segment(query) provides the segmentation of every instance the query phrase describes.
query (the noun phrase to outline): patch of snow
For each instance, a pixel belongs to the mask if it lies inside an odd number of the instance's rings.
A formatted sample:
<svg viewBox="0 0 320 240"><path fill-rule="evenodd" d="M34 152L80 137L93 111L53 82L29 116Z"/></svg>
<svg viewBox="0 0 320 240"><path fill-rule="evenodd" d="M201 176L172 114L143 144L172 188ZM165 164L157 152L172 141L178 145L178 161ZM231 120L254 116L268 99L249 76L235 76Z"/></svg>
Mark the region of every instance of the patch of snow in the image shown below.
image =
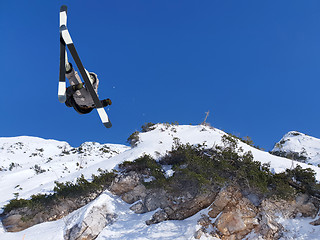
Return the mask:
<svg viewBox="0 0 320 240"><path fill-rule="evenodd" d="M279 240L319 240L320 236L320 226L314 226L310 224L309 223L315 219L307 218L301 218L289 219L279 218L278 222L283 225L285 229L283 237Z"/></svg>
<svg viewBox="0 0 320 240"><path fill-rule="evenodd" d="M142 180L145 182L150 182L155 180L156 178L152 176L148 177L146 177Z"/></svg>
<svg viewBox="0 0 320 240"><path fill-rule="evenodd" d="M173 176L174 172L174 170L172 170L172 165L162 165L162 169L164 170L164 174L166 178L168 178L172 176Z"/></svg>

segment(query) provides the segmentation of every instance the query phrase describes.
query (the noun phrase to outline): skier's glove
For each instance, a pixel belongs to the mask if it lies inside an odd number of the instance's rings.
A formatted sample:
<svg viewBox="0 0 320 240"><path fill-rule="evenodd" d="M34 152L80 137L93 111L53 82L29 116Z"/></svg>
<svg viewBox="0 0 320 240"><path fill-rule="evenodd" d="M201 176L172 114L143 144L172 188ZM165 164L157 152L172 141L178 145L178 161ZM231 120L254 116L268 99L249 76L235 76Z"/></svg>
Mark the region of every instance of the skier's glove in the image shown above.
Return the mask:
<svg viewBox="0 0 320 240"><path fill-rule="evenodd" d="M106 98L106 102L109 104L107 105L112 105L112 101L108 98L107 100Z"/></svg>
<svg viewBox="0 0 320 240"><path fill-rule="evenodd" d="M103 106L104 107L105 107L112 104L112 101L109 99L105 99L101 101L101 102Z"/></svg>

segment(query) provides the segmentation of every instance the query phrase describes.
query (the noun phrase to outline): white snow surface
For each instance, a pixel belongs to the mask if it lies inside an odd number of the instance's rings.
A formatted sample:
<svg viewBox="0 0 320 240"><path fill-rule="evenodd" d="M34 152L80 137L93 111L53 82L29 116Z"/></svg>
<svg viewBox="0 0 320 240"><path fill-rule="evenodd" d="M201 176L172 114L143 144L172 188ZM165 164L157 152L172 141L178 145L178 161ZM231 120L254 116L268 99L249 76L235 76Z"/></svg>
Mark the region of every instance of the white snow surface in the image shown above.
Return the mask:
<svg viewBox="0 0 320 240"><path fill-rule="evenodd" d="M276 145L272 151L294 152L300 153L304 156L308 158L306 162L311 164L317 166L320 164L320 139L295 131L291 131L286 134L283 137Z"/></svg>
<svg viewBox="0 0 320 240"><path fill-rule="evenodd" d="M116 169L118 164L124 161L133 161L144 154L148 154L158 159L172 149L174 142L197 144L206 144L207 148L216 145L222 145L221 138L225 133L212 127L199 125L198 126L182 125L156 124L154 130L148 132L140 133L137 146L133 148L117 144L103 144L87 142L75 148L64 142L33 137L26 137L0 138L0 184L1 188L0 201L1 208L17 195L21 198L28 198L33 194L53 192L54 181L64 182L69 181L74 181L82 174L90 181L92 174L99 175L98 169L107 170ZM63 234L68 224L68 220L79 221L94 204L100 204L107 201L111 211L117 214L117 218L112 224L105 227L98 237L97 240L115 239L194 239L194 234L199 228L197 221L202 213L206 213L206 208L188 219L177 221L167 221L147 227L145 221L150 219L154 212L142 214L135 214L128 208L131 206L106 190L100 197L87 205L77 210L60 220L39 224L20 232L14 233L7 233L0 225L0 240L52 239L57 240L63 240ZM298 164L305 168L311 167L316 173L316 179L320 181L320 168L276 156L249 146L239 140L237 145L247 151L251 151L255 160L265 163L270 163L273 172L280 172ZM309 225L310 219L282 219L287 231L282 239L319 239L314 236L320 236L320 227ZM168 176L174 174L169 165L165 170ZM216 239L209 236L202 236L201 240Z"/></svg>
<svg viewBox="0 0 320 240"><path fill-rule="evenodd" d="M19 193L19 198L29 198L31 195L41 193L50 193L54 186L54 181L64 182L67 181L73 181L76 179L89 168L93 170L85 176L90 177L94 172L97 176L97 168L94 167L100 163L100 168L104 169L104 165L108 165L108 159L130 148L126 146L117 144L102 144L91 142L87 142L76 148L72 148L68 143L51 140L47 140L39 138L22 136L24 137L0 138L0 184L1 188L0 201L0 208Z"/></svg>

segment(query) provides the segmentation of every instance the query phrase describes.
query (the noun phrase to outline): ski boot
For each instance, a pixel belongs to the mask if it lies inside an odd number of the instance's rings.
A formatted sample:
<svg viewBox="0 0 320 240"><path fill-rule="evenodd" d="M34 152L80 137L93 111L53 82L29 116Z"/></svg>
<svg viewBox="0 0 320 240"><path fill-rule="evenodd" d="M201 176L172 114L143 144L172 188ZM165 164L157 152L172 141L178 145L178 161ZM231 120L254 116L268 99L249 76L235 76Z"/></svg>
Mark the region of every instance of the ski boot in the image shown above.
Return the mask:
<svg viewBox="0 0 320 240"><path fill-rule="evenodd" d="M72 64L69 62L67 62L65 66L66 71L67 75L69 72L70 74L73 68Z"/></svg>

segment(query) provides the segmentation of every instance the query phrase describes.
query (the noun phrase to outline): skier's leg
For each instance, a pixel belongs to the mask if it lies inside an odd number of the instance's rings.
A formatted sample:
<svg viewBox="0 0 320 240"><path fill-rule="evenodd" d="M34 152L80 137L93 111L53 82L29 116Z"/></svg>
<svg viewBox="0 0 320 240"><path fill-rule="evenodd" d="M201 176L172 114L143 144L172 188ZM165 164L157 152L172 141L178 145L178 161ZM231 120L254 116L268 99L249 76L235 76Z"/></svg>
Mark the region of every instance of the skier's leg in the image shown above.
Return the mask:
<svg viewBox="0 0 320 240"><path fill-rule="evenodd" d="M98 75L92 72L89 73L90 78L89 78L91 83L93 87L96 92L98 91L99 81L98 77L96 76Z"/></svg>
<svg viewBox="0 0 320 240"><path fill-rule="evenodd" d="M77 84L82 83L80 76L79 76L77 71L73 70L75 69L73 68L71 63L67 63L69 64L66 64L66 76L69 81L69 82L71 86L75 85L79 85Z"/></svg>

